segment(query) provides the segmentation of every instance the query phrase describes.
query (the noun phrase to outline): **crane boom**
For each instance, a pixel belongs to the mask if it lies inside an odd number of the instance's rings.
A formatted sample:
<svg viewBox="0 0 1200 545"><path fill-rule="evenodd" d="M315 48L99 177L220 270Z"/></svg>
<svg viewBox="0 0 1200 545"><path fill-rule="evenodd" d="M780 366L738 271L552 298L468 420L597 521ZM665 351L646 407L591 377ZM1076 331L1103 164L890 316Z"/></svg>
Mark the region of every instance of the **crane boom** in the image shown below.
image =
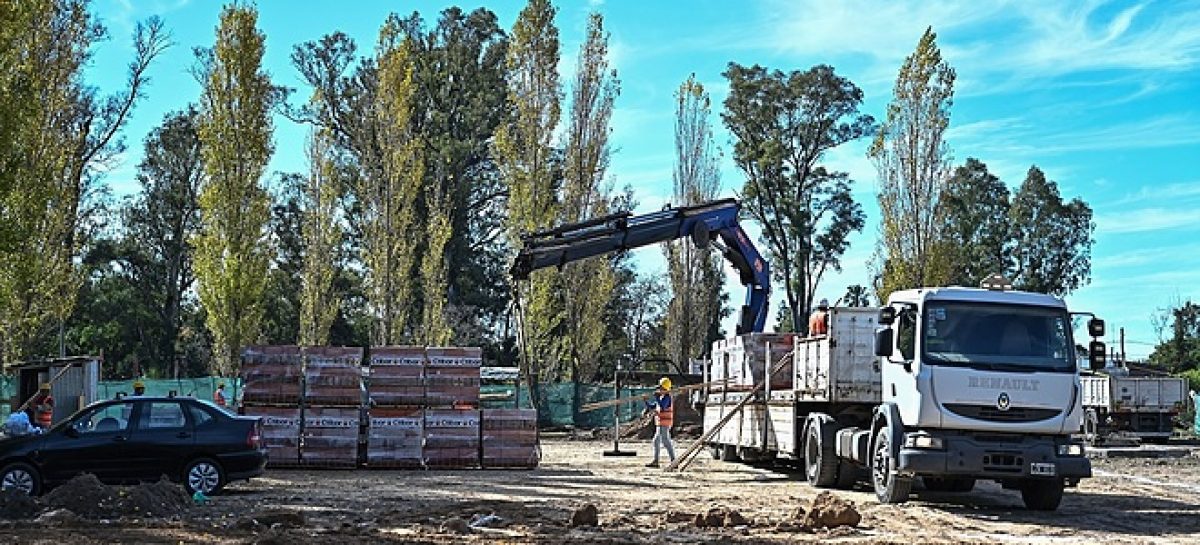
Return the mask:
<svg viewBox="0 0 1200 545"><path fill-rule="evenodd" d="M527 279L533 271L551 266L560 267L571 262L605 254L690 237L697 246L705 247L712 242L721 249L723 257L737 270L741 283L747 287L747 295L738 321L737 334L763 331L766 322L770 287L770 268L738 222L739 203L733 198L691 206L667 209L642 215L620 213L521 236L522 246L509 272L516 281Z"/></svg>

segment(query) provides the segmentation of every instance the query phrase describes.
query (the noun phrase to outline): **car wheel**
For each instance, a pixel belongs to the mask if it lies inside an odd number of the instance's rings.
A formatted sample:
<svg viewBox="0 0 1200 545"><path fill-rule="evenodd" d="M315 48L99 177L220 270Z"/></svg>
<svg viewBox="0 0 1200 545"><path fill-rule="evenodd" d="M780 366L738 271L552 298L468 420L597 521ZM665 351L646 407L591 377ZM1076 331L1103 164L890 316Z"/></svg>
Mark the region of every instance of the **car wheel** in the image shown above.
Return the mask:
<svg viewBox="0 0 1200 545"><path fill-rule="evenodd" d="M225 477L219 464L211 459L200 458L190 462L185 468L183 482L186 490L190 493L200 492L206 495L215 494L225 483Z"/></svg>
<svg viewBox="0 0 1200 545"><path fill-rule="evenodd" d="M0 473L0 489L15 489L23 492L30 496L35 496L41 493L41 482L40 477L36 469L25 463L18 462L6 466Z"/></svg>

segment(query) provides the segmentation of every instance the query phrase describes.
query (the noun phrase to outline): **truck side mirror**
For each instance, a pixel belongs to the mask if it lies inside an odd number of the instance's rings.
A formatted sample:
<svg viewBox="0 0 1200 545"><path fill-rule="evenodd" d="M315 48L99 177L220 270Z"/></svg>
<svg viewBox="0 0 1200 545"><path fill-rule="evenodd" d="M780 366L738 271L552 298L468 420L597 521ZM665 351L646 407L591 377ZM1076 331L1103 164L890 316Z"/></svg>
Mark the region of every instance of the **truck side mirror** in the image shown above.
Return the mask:
<svg viewBox="0 0 1200 545"><path fill-rule="evenodd" d="M890 325L894 322L896 315L895 307L885 306L880 309L878 319L879 324L884 325Z"/></svg>
<svg viewBox="0 0 1200 545"><path fill-rule="evenodd" d="M1091 370L1097 370L1105 367L1106 357L1106 348L1104 343L1099 341L1092 341L1089 345L1089 366Z"/></svg>
<svg viewBox="0 0 1200 545"><path fill-rule="evenodd" d="M881 357L891 357L893 353L893 333L891 328L881 328L876 330L875 335L875 341L874 351L876 356Z"/></svg>
<svg viewBox="0 0 1200 545"><path fill-rule="evenodd" d="M1104 320L1096 318L1092 318L1087 324L1089 335L1095 338L1103 337L1105 334L1105 324Z"/></svg>

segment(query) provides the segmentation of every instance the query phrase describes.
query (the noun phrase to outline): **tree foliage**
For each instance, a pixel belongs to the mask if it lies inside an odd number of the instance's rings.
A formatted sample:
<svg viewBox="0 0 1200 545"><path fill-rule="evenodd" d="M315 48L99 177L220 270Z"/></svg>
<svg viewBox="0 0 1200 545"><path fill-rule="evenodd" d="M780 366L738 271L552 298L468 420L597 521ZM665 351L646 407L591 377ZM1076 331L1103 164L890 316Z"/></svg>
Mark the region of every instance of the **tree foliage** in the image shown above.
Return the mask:
<svg viewBox="0 0 1200 545"><path fill-rule="evenodd" d="M560 216L557 195L559 166L553 145L554 133L559 121L561 92L557 70L559 55L558 30L554 22L556 10L548 0L531 0L520 13L514 26L506 58L508 73L508 107L512 110L511 118L497 129L494 146L500 174L509 192L507 229L510 239L516 241L523 234L548 228ZM518 334L523 336L523 360L529 367L522 371L537 399L538 381L542 364L555 369L554 355L555 336L562 327L561 308L556 303L556 272L548 270L535 271L522 293L525 321Z"/></svg>
<svg viewBox="0 0 1200 545"><path fill-rule="evenodd" d="M1159 335L1163 339L1155 348L1148 359L1152 365L1175 372L1194 370L1200 367L1200 305L1188 300L1164 311L1163 325L1166 326L1166 335Z"/></svg>
<svg viewBox="0 0 1200 545"><path fill-rule="evenodd" d="M1094 228L1091 208L1079 198L1064 203L1055 182L1047 180L1040 168L1032 166L1013 199L1009 215L1012 241L1013 269L1010 278L1018 289L1064 296L1090 282L1090 259Z"/></svg>
<svg viewBox="0 0 1200 545"><path fill-rule="evenodd" d="M710 247L699 248L686 240L664 243L671 297L665 316L665 353L674 361L684 364L709 352L711 326L721 320L722 260ZM696 205L715 199L720 189L718 154L713 141L710 98L708 93L692 74L676 91L675 133L675 165L673 175L673 202L678 206Z"/></svg>
<svg viewBox="0 0 1200 545"><path fill-rule="evenodd" d="M134 35L135 56L130 65L126 89L106 97L83 82L83 72L90 59L93 45L107 36L105 28L92 18L85 0L34 0L4 3L0 8L0 122L0 355L7 363L31 356L36 346L70 317L83 279L76 264L82 241L98 220L97 197L105 191L98 177L106 164L123 149L119 133L149 81L147 71L153 60L169 45L160 20L137 25Z"/></svg>
<svg viewBox="0 0 1200 545"><path fill-rule="evenodd" d="M1009 190L1001 180L989 172L986 165L977 159L969 157L965 164L956 168L947 182L945 190L940 199L945 228L942 232L951 258L948 282L953 285L976 286L991 274L1006 273L1011 270L1011 248L1009 242Z"/></svg>
<svg viewBox="0 0 1200 545"><path fill-rule="evenodd" d="M847 173L831 171L819 164L827 151L868 134L874 126L873 117L859 112L863 93L851 81L836 74L831 66L821 65L787 74L758 66L744 67L733 62L724 74L731 86L722 117L735 138L734 161L747 177L743 192L743 203L748 214L760 223L776 277L783 282L792 323L804 330L814 295L826 270L839 270L851 233L861 230L866 219L859 204L854 201L850 190L851 181Z"/></svg>
<svg viewBox="0 0 1200 545"><path fill-rule="evenodd" d="M301 228L304 250L300 299L299 344L320 347L329 343L330 331L338 311L334 282L339 266L337 251L342 241L342 227L338 215L338 207L341 195L336 159L328 129L317 129L310 132L308 147L309 174L303 192L303 222Z"/></svg>
<svg viewBox="0 0 1200 545"><path fill-rule="evenodd" d="M270 216L270 197L260 182L273 149L271 109L281 96L261 67L265 46L264 36L257 28L257 11L252 7L233 5L223 9L217 29L215 46L210 50L197 50L199 61L196 72L203 85L200 109L199 133L206 177L200 197L202 228L196 239L196 272L199 283L199 297L207 312L207 324L214 338L214 371L223 374L235 372L242 346L257 341L261 331L264 293L271 254L266 243L266 229Z"/></svg>
<svg viewBox="0 0 1200 545"><path fill-rule="evenodd" d="M892 291L914 287L945 284L950 274L948 247L939 235L943 220L939 203L949 175L951 162L950 151L944 136L949 124L956 73L944 59L936 43L936 35L930 27L921 38L914 53L905 59L895 83L893 100L868 152L878 171L881 230L877 251L877 296L884 301Z"/></svg>

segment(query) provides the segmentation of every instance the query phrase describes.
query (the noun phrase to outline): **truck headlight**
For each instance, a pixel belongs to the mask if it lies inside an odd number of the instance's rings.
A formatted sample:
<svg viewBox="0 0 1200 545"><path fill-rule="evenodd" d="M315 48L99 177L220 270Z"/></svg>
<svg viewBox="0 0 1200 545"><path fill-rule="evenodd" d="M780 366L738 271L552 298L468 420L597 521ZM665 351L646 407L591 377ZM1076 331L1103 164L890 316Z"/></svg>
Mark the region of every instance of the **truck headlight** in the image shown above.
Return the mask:
<svg viewBox="0 0 1200 545"><path fill-rule="evenodd" d="M940 450L944 448L943 439L924 434L910 434L905 436L905 448L929 449Z"/></svg>
<svg viewBox="0 0 1200 545"><path fill-rule="evenodd" d="M1084 455L1084 446L1081 444L1063 444L1057 446L1057 452L1059 456L1070 457L1078 457Z"/></svg>

